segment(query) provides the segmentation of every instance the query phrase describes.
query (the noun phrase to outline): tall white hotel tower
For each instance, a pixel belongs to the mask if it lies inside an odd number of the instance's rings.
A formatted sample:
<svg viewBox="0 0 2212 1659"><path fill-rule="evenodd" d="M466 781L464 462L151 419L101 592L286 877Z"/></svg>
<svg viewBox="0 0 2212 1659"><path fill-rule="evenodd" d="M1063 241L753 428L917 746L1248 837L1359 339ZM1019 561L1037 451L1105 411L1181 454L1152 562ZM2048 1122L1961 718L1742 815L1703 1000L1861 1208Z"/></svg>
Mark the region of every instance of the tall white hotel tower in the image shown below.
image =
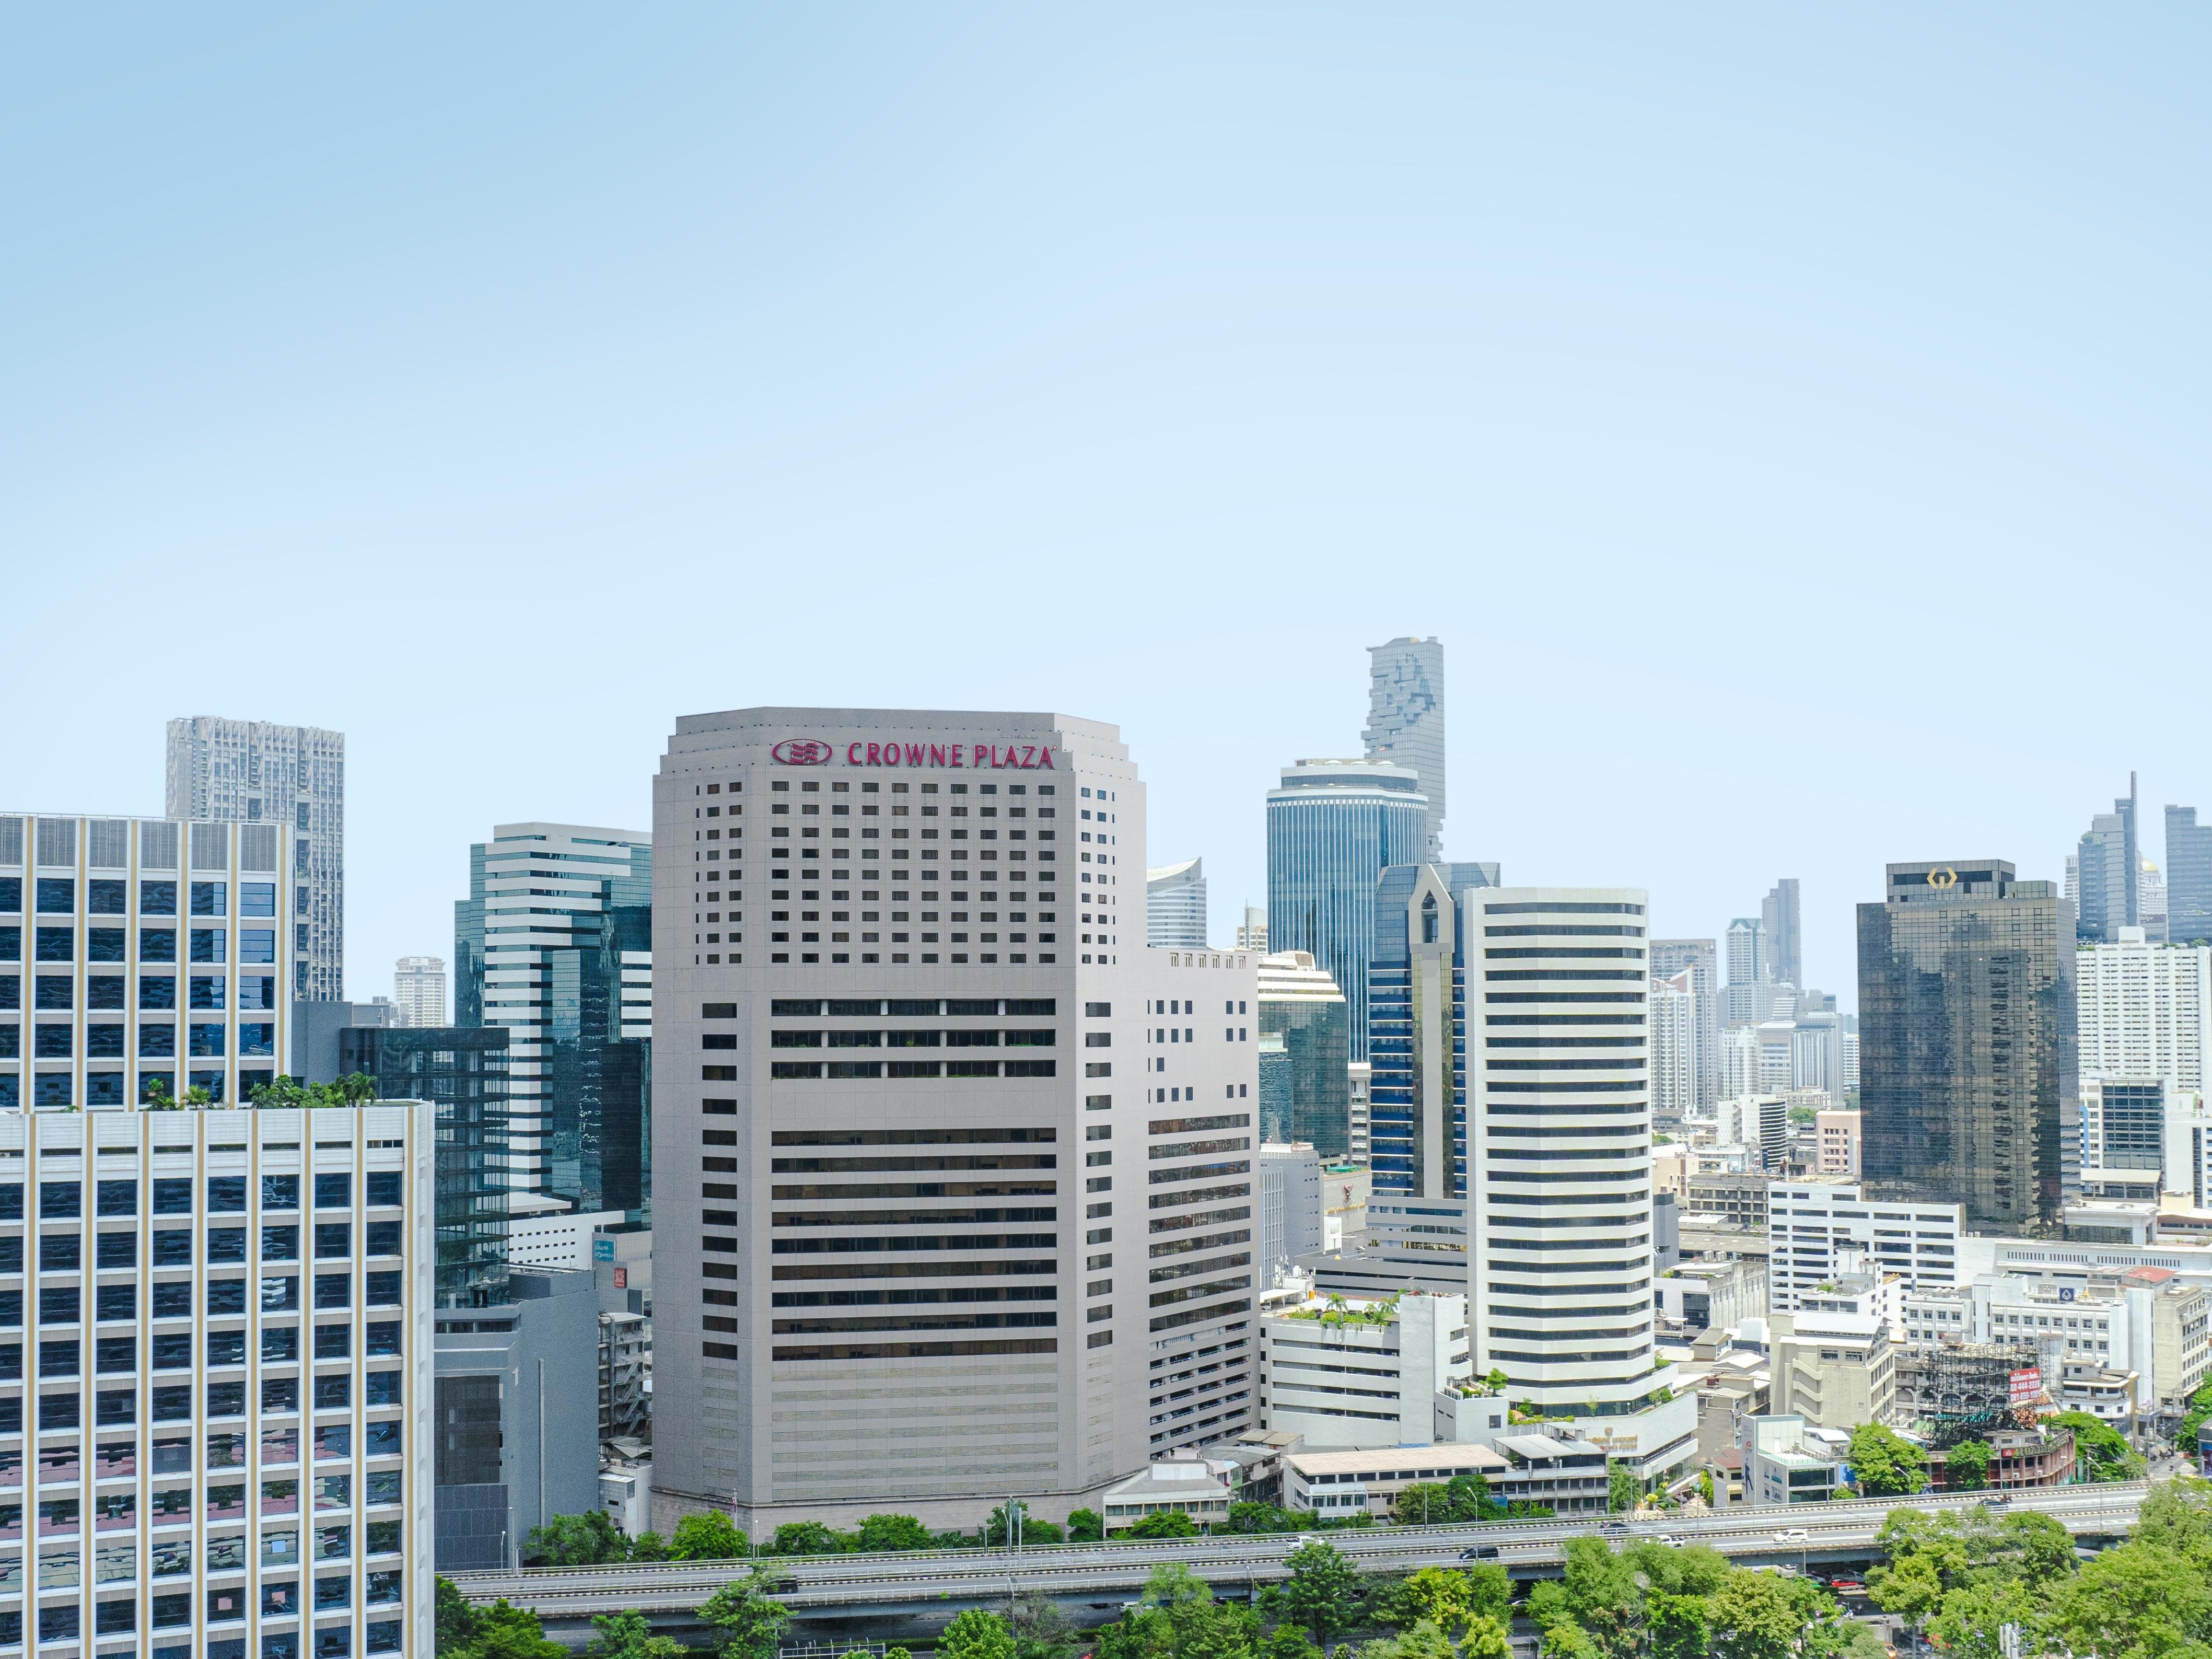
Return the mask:
<svg viewBox="0 0 2212 1659"><path fill-rule="evenodd" d="M1235 1437L1252 1422L1255 972L1249 952L1146 948L1145 791L1114 726L1047 714L763 708L681 717L654 785L656 1381L654 1526L666 1532L684 1513L722 1508L757 1536L788 1519L846 1522L891 1508L943 1526L973 1526L1012 1494L1056 1521L1164 1451Z"/></svg>

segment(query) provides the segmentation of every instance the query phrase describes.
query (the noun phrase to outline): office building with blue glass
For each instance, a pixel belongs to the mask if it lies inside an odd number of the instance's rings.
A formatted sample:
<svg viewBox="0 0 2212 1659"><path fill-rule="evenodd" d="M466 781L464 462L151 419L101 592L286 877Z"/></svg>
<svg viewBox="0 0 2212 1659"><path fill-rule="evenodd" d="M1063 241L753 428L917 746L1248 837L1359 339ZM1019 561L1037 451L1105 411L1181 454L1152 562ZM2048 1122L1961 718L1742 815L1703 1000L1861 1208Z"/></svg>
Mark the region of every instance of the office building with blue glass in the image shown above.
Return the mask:
<svg viewBox="0 0 2212 1659"><path fill-rule="evenodd" d="M199 1091L210 1104L240 1104L275 1076L289 1044L295 935L289 919L293 869L281 826L55 814L0 814L0 1109L119 1109Z"/></svg>
<svg viewBox="0 0 2212 1659"><path fill-rule="evenodd" d="M569 1200L579 1212L623 1211L634 1224L650 1221L652 838L647 832L540 823L496 825L493 840L471 848L471 896L456 903L456 1025L507 1030L506 1174L509 1188Z"/></svg>
<svg viewBox="0 0 2212 1659"><path fill-rule="evenodd" d="M1307 759L1282 769L1279 786L1267 795L1268 939L1273 951L1307 952L1347 995L1352 1061L1367 1060L1369 969L1375 943L1376 881L1385 868L1420 860L1428 832L1428 804L1413 770L1377 760Z"/></svg>

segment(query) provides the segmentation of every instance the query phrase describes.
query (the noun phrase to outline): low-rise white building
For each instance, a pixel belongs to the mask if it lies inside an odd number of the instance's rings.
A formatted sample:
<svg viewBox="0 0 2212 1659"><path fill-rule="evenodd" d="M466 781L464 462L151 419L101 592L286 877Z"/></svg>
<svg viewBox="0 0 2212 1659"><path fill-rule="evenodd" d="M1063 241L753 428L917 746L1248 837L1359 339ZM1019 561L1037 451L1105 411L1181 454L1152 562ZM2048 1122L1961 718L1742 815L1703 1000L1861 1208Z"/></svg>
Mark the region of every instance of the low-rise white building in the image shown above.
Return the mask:
<svg viewBox="0 0 2212 1659"><path fill-rule="evenodd" d="M1417 1484L1446 1484L1462 1474L1481 1474L1491 1485L1494 1497L1505 1498L1500 1484L1508 1469L1505 1458L1491 1447L1469 1444L1440 1444L1352 1451L1297 1451L1285 1458L1284 1506L1334 1519L1359 1513L1389 1516L1405 1487Z"/></svg>
<svg viewBox="0 0 2212 1659"><path fill-rule="evenodd" d="M1108 1488L1101 1502L1104 1531L1109 1534L1126 1531L1150 1515L1180 1512L1204 1530L1227 1522L1236 1464L1218 1459L1174 1458L1156 1462Z"/></svg>
<svg viewBox="0 0 2212 1659"><path fill-rule="evenodd" d="M1411 1292L1390 1298L1313 1297L1299 1307L1261 1314L1260 1423L1266 1430L1297 1433L1316 1447L1371 1448L1425 1443L1432 1432L1435 1395L1468 1372L1466 1297Z"/></svg>
<svg viewBox="0 0 2212 1659"><path fill-rule="evenodd" d="M1810 1423L1801 1414L1778 1413L1745 1418L1741 1424L1739 1446L1742 1455L1742 1497L1746 1504L1777 1506L1827 1502L1838 1495L1850 1496L1844 1474L1848 1463L1850 1435L1847 1430Z"/></svg>

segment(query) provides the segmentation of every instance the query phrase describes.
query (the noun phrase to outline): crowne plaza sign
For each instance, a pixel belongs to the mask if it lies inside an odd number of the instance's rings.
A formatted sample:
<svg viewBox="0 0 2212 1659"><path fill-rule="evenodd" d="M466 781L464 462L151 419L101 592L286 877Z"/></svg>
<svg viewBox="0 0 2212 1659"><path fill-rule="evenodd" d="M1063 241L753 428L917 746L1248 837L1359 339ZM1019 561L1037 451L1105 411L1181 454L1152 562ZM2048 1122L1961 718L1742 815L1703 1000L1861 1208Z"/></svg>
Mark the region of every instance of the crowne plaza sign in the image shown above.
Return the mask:
<svg viewBox="0 0 2212 1659"><path fill-rule="evenodd" d="M854 740L842 745L843 763L853 766L941 768L975 769L1057 769L1050 746L1030 744L892 743ZM831 764L839 756L839 745L822 739L794 738L781 741L771 748L771 759L777 764L804 766Z"/></svg>

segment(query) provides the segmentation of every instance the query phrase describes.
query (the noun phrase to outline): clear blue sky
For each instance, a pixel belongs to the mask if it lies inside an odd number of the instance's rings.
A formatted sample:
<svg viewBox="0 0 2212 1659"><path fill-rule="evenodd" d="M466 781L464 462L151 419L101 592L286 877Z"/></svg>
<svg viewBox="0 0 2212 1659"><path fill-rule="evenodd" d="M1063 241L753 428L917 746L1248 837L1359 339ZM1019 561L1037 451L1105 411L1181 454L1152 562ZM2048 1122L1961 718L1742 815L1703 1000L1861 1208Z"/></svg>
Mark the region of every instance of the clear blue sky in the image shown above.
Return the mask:
<svg viewBox="0 0 2212 1659"><path fill-rule="evenodd" d="M1154 858L1206 857L1218 937L1264 885L1261 799L1279 762L1357 747L1368 644L1412 631L1448 642L1455 855L1502 859L1508 880L1647 884L1661 931L1716 933L1784 872L1803 878L1811 979L1850 995L1852 902L1877 896L1885 859L1996 854L2044 876L2137 766L2148 801L2212 802L2205 733L2208 14L2202 7L487 6L19 9L0 60L0 647L18 716L0 731L0 803L54 809L158 810L164 719L198 712L319 723L349 734L350 991L386 992L394 956L448 951L468 842L504 818L646 823L648 775L677 713L768 702L1058 709L1119 722L1151 782Z"/></svg>

